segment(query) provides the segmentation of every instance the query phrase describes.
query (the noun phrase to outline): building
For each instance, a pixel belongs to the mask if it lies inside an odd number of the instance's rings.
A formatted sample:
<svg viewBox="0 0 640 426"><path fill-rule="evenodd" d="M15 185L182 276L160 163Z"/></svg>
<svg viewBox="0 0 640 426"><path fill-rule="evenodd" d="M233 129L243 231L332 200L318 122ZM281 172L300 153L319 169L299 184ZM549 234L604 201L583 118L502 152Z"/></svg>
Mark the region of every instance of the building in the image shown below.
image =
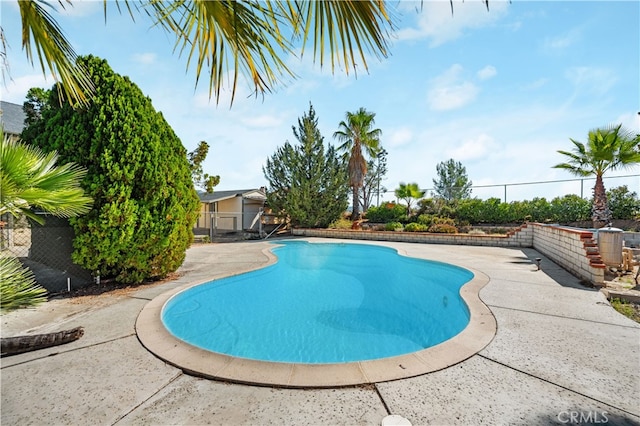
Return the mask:
<svg viewBox="0 0 640 426"><path fill-rule="evenodd" d="M198 235L207 235L211 237L223 233L243 231L259 231L260 221L260 215L264 207L266 199L265 187L257 189L215 191L211 194L205 193L199 193L201 206L198 220L195 226L194 233Z"/></svg>
<svg viewBox="0 0 640 426"><path fill-rule="evenodd" d="M4 133L13 139L17 139L23 131L26 116L21 105L3 101L0 101L0 123L4 129Z"/></svg>

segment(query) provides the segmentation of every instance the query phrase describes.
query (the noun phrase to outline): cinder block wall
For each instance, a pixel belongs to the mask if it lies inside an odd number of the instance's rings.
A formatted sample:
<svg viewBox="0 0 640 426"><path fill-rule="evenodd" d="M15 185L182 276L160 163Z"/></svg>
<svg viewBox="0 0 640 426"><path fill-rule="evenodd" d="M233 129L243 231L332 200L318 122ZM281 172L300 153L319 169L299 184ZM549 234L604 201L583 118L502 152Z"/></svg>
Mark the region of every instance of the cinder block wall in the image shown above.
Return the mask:
<svg viewBox="0 0 640 426"><path fill-rule="evenodd" d="M293 229L293 235L300 236L366 240L422 243L460 245L483 246L512 247L532 247L533 243L533 231L526 224L505 235L452 234L412 232L377 231L323 229Z"/></svg>
<svg viewBox="0 0 640 426"><path fill-rule="evenodd" d="M603 283L605 266L600 256L597 245L594 240L592 232L557 226L534 223L529 223L521 226L506 235L446 234L411 232L375 231L324 229L293 229L292 233L296 236L367 240L439 244L525 248L531 246L575 275L593 284L599 285Z"/></svg>
<svg viewBox="0 0 640 426"><path fill-rule="evenodd" d="M533 247L575 275L591 283L598 285L604 283L604 272L606 267L601 258L593 232L554 225L546 225L535 223L530 225L533 229Z"/></svg>

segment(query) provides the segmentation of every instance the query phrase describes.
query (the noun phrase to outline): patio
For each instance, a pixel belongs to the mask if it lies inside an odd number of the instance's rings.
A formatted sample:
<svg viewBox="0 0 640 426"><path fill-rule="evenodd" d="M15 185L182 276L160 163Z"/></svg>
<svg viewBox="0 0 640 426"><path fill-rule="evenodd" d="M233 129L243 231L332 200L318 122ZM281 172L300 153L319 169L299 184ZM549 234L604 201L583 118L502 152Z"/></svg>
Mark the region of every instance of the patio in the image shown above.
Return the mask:
<svg viewBox="0 0 640 426"><path fill-rule="evenodd" d="M485 274L490 279L479 295L497 320L497 334L484 349L467 359L448 368L411 378L360 386L324 389L295 389L253 386L193 377L161 361L143 347L136 336L135 324L139 313L148 302L168 290L258 268L270 260L262 251L278 240L192 245L176 280L95 296L54 300L34 310L14 312L1 317L3 337L20 334L56 331L83 325L86 335L74 343L1 359L1 422L7 424L379 424L386 415L399 414L415 424L531 424L570 423L577 419L594 423L639 424L640 418L637 400L640 393L640 325L614 311L600 292L580 285L579 280L533 249L435 245L403 243L383 243L413 256L451 262ZM534 258L543 258L538 272Z"/></svg>

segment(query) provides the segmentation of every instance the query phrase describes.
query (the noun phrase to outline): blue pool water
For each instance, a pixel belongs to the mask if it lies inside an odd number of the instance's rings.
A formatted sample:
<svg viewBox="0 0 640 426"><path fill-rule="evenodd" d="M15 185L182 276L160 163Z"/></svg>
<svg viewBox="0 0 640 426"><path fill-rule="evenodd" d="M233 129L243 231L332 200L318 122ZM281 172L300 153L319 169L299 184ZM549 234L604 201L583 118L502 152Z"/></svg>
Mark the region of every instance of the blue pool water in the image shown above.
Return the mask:
<svg viewBox="0 0 640 426"><path fill-rule="evenodd" d="M448 264L400 256L391 248L359 244L320 244L301 242L278 242L281 246L272 250L278 258L277 263L263 269L198 285L178 294L168 301L162 312L162 319L167 329L176 337L191 344L211 351L244 358L280 362L313 363L339 363L382 358L409 353L433 346L454 336L464 329L469 321L469 311L459 295L460 288L474 276L470 271Z"/></svg>

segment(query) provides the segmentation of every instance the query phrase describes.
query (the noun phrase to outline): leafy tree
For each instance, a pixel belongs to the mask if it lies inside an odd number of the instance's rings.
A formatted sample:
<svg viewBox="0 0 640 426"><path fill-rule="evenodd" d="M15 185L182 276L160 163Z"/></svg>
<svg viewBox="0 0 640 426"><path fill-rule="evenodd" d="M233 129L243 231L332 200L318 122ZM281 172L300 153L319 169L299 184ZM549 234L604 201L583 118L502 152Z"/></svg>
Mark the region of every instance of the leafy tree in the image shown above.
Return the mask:
<svg viewBox="0 0 640 426"><path fill-rule="evenodd" d="M468 178L465 167L459 162L450 159L445 162L439 163L436 168L438 179L433 179L434 189L437 196L449 201L457 201L470 198L472 183Z"/></svg>
<svg viewBox="0 0 640 426"><path fill-rule="evenodd" d="M575 194L571 194L561 197L557 197L551 200L550 205L550 220L557 223L567 224L571 222L588 220L591 208L590 202Z"/></svg>
<svg viewBox="0 0 640 426"><path fill-rule="evenodd" d="M68 217L84 213L91 208L92 200L84 195L80 182L86 171L73 164L56 165L58 157L55 152L45 154L39 149L5 137L3 129L0 125L0 215L9 214L17 218L25 215L42 224L42 218L34 214L31 209L38 208L57 216ZM0 257L0 310L4 312L23 307L33 306L46 301L46 290L37 284L31 271L23 267L18 259L10 253L2 251Z"/></svg>
<svg viewBox="0 0 640 426"><path fill-rule="evenodd" d="M608 202L613 219L631 220L633 219L640 218L640 199L635 191L630 191L626 184L607 191L607 196Z"/></svg>
<svg viewBox="0 0 640 426"><path fill-rule="evenodd" d="M104 60L90 56L78 59L88 71L96 91L91 106L74 109L69 103L61 103L55 85L49 103L50 107L33 126L34 139L26 141L47 151L56 150L64 161L72 161L88 169L82 185L95 201L94 208L86 215L72 220L75 232L73 260L81 266L104 277L114 277L118 282L133 283L165 276L179 267L184 258L186 249L193 239L192 228L198 211L199 201L192 182L185 149L162 115L154 110L150 100L130 80L115 73Z"/></svg>
<svg viewBox="0 0 640 426"><path fill-rule="evenodd" d="M339 123L339 129L332 135L342 143L337 149L343 153L348 162L349 184L352 190L353 203L352 218L354 220L358 219L360 210L360 200L359 193L364 183L365 177L367 173L367 158L375 158L378 154L380 149L379 145L379 141L382 131L373 127L375 123L375 113L369 112L362 107L354 113L347 111L345 119Z"/></svg>
<svg viewBox="0 0 640 426"><path fill-rule="evenodd" d="M39 88L30 88L27 93L26 100L23 104L23 110L26 116L24 125L27 127L40 120L44 111L49 108L48 101L50 94L50 90Z"/></svg>
<svg viewBox="0 0 640 426"><path fill-rule="evenodd" d="M595 175L596 179L593 193L592 219L595 228L599 228L610 222L613 217L607 203L607 197L603 181L603 175L607 172L631 167L640 162L640 135L634 134L620 125L612 126L591 130L588 135L588 142L584 144L573 139L570 139L574 146L571 151L558 150L557 152L567 157L567 162L558 164L552 167L566 170L577 176L586 176Z"/></svg>
<svg viewBox="0 0 640 426"><path fill-rule="evenodd" d="M424 197L426 191L420 190L417 183L410 183L406 184L404 183L400 183L398 188L395 191L395 196L400 199L404 200L407 204L407 216L411 216L411 204L413 199L420 199Z"/></svg>
<svg viewBox="0 0 640 426"><path fill-rule="evenodd" d="M195 186L205 190L209 194L213 193L215 186L219 184L220 180L220 176L217 175L213 176L203 172L202 164L208 155L209 147L208 143L205 141L201 141L195 150L188 153L188 159L192 177Z"/></svg>
<svg viewBox="0 0 640 426"><path fill-rule="evenodd" d="M300 56L306 51L308 43L313 46L313 58L319 60L322 67L328 55L333 71L337 65L348 73L351 68L356 73L356 67L367 69L367 54L386 58L389 33L392 23L386 2L375 0L366 0L355 2L334 2L278 0L271 2L222 0L218 1L198 0L176 2L154 1L136 3L132 8L131 1L124 1L133 20L135 11L152 20L155 27L160 27L175 36L175 49L181 53L187 53L187 67L194 59L197 83L204 68L209 70L209 90L218 100L223 80L232 74L232 93L235 93L239 73L243 73L258 93L270 92L284 75L287 79L295 76L287 64L289 56L301 47ZM56 87L73 104L86 104L94 90L90 74L76 58L74 50L50 12L53 8L45 1L18 1L22 23L22 45L31 63L37 57L45 74L48 69L61 84ZM59 5L63 8L72 2L59 0ZM105 18L109 1L104 0ZM4 32L0 32L3 47L5 39ZM7 58L4 47L0 56Z"/></svg>
<svg viewBox="0 0 640 426"><path fill-rule="evenodd" d="M311 104L309 111L298 120L298 127L292 126L293 133L300 145L293 146L288 141L269 158L263 168L263 172L268 182L267 203L278 214L287 216L293 226L308 227L325 227L340 217L347 207L348 186L346 169L343 162L337 154L333 146L329 145L326 151L323 143L324 139L318 128L318 121Z"/></svg>
<svg viewBox="0 0 640 426"><path fill-rule="evenodd" d="M370 159L367 164L367 173L364 180L362 190L362 200L363 211L367 211L373 200L375 194L378 198L378 205L380 194L386 193L387 189L380 184L388 172L387 161L388 152L383 148L381 148L375 159Z"/></svg>

